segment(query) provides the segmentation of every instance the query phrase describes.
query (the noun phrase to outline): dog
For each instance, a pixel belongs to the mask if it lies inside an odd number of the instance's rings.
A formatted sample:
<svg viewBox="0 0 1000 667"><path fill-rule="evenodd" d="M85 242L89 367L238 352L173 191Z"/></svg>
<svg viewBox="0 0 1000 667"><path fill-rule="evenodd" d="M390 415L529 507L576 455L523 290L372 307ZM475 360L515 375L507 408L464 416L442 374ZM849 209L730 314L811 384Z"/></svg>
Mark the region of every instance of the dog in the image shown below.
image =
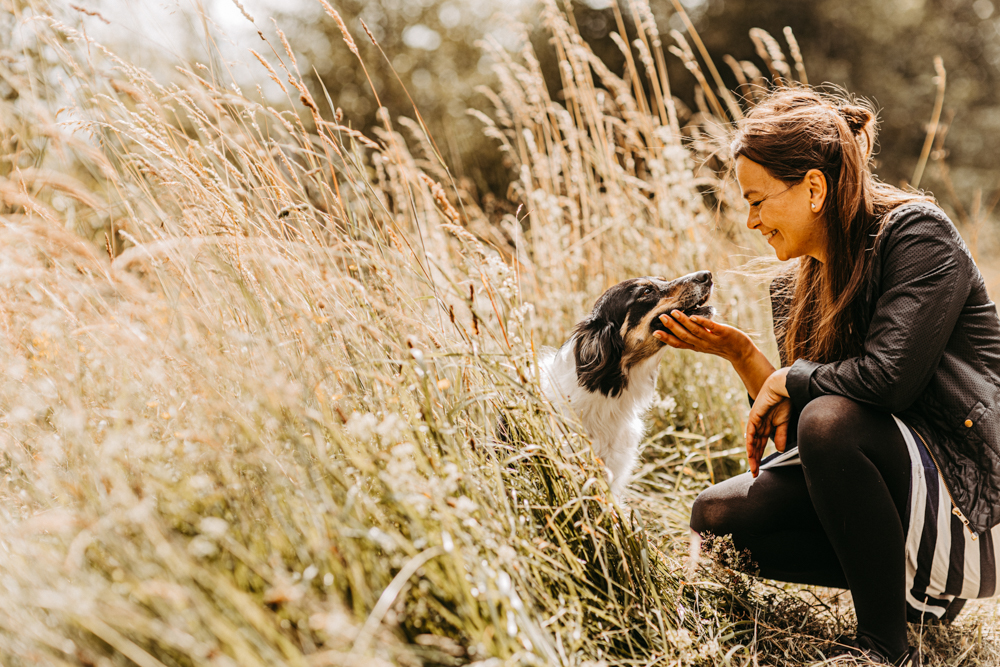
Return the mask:
<svg viewBox="0 0 1000 667"><path fill-rule="evenodd" d="M638 447L645 430L643 418L655 395L657 368L668 346L652 335L657 330L668 331L659 318L675 309L687 314L711 318L716 310L706 304L713 291L712 273L701 270L670 281L660 277L645 277L626 280L611 287L597 300L590 315L578 324L569 339L557 350L541 357L539 368L543 393L558 410L574 412L591 439L594 453L604 464L613 494L618 499L627 484L636 460Z"/></svg>

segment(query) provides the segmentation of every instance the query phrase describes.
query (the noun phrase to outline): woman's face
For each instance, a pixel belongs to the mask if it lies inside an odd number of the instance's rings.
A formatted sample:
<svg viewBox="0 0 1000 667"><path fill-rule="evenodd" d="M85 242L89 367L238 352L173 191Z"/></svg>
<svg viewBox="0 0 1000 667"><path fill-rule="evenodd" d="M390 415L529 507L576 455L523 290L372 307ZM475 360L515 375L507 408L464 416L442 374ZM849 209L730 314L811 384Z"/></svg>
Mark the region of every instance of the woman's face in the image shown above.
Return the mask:
<svg viewBox="0 0 1000 667"><path fill-rule="evenodd" d="M741 155L736 160L736 175L743 194L750 207L747 223L749 229L758 231L765 236L781 261L808 255L824 263L826 258L826 235L822 218L823 204L827 194L826 181L821 172L815 169L809 171L800 183L790 186L774 177L762 166Z"/></svg>

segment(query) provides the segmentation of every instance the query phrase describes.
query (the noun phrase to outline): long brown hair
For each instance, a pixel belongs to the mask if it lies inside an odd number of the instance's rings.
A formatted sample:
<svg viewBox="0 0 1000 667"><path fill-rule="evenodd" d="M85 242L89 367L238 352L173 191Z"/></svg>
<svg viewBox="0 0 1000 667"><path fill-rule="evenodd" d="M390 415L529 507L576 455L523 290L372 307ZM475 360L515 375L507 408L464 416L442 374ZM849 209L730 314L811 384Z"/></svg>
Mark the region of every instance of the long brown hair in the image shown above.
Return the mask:
<svg viewBox="0 0 1000 667"><path fill-rule="evenodd" d="M818 169L826 177L828 193L820 216L827 233L826 263L807 256L801 258L787 289L794 290L783 332L784 355L789 364L798 357L825 363L860 354L866 326L860 297L872 268L875 247L888 211L912 201L933 201L922 194L909 193L878 181L871 171L871 159L877 132L876 113L869 103L838 93L827 93L808 88L786 88L775 91L762 101L739 124L731 147L733 160L741 155L765 168L771 175L789 185L800 183L810 169Z"/></svg>

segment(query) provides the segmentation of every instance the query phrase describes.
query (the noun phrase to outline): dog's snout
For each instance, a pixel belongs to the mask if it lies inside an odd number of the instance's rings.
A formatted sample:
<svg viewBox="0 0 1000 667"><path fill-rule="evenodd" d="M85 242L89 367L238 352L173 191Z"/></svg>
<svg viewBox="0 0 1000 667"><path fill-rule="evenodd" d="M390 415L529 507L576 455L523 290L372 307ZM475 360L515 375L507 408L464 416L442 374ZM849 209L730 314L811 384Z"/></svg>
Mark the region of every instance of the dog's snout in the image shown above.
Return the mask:
<svg viewBox="0 0 1000 667"><path fill-rule="evenodd" d="M700 271L693 274L692 278L694 282L703 283L712 283L712 275L710 271Z"/></svg>

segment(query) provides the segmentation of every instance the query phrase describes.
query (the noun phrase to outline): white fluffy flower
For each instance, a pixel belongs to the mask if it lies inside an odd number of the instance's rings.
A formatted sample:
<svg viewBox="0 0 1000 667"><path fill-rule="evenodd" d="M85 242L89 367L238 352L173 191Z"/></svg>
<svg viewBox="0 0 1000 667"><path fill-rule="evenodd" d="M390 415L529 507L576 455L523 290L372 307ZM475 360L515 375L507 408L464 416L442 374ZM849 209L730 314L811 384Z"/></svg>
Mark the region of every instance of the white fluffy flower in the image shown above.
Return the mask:
<svg viewBox="0 0 1000 667"><path fill-rule="evenodd" d="M351 436L362 442L370 441L375 435L378 424L378 420L375 415L368 413L361 414L357 412L353 412L347 422L345 428L346 432Z"/></svg>
<svg viewBox="0 0 1000 667"><path fill-rule="evenodd" d="M406 431L409 423L399 415L395 413L389 413L375 429L376 433L384 442L391 443L396 442L402 438Z"/></svg>
<svg viewBox="0 0 1000 667"><path fill-rule="evenodd" d="M220 537L226 533L229 527L228 522L223 519L216 517L204 517L199 523L199 528L200 532L210 537Z"/></svg>
<svg viewBox="0 0 1000 667"><path fill-rule="evenodd" d="M658 412L667 416L672 415L677 406L676 400L670 396L664 396L654 401L652 408Z"/></svg>
<svg viewBox="0 0 1000 667"><path fill-rule="evenodd" d="M513 299L517 294L517 278L513 271L500 257L495 255L487 257L484 266L484 272L490 284L494 286L499 294L507 299Z"/></svg>
<svg viewBox="0 0 1000 667"><path fill-rule="evenodd" d="M466 516L470 515L478 509L477 504L466 496L459 496L455 501L455 507L456 513L460 516Z"/></svg>
<svg viewBox="0 0 1000 667"><path fill-rule="evenodd" d="M511 310L510 319L521 324L527 315L534 313L534 305L530 303L523 303L522 305Z"/></svg>
<svg viewBox="0 0 1000 667"><path fill-rule="evenodd" d="M718 640L712 639L701 646L698 651L698 657L703 660L708 660L714 657L717 657L721 650Z"/></svg>
<svg viewBox="0 0 1000 667"><path fill-rule="evenodd" d="M189 542L187 549L190 554L197 558L207 558L215 555L218 550L215 544L211 541L203 537L199 536Z"/></svg>

